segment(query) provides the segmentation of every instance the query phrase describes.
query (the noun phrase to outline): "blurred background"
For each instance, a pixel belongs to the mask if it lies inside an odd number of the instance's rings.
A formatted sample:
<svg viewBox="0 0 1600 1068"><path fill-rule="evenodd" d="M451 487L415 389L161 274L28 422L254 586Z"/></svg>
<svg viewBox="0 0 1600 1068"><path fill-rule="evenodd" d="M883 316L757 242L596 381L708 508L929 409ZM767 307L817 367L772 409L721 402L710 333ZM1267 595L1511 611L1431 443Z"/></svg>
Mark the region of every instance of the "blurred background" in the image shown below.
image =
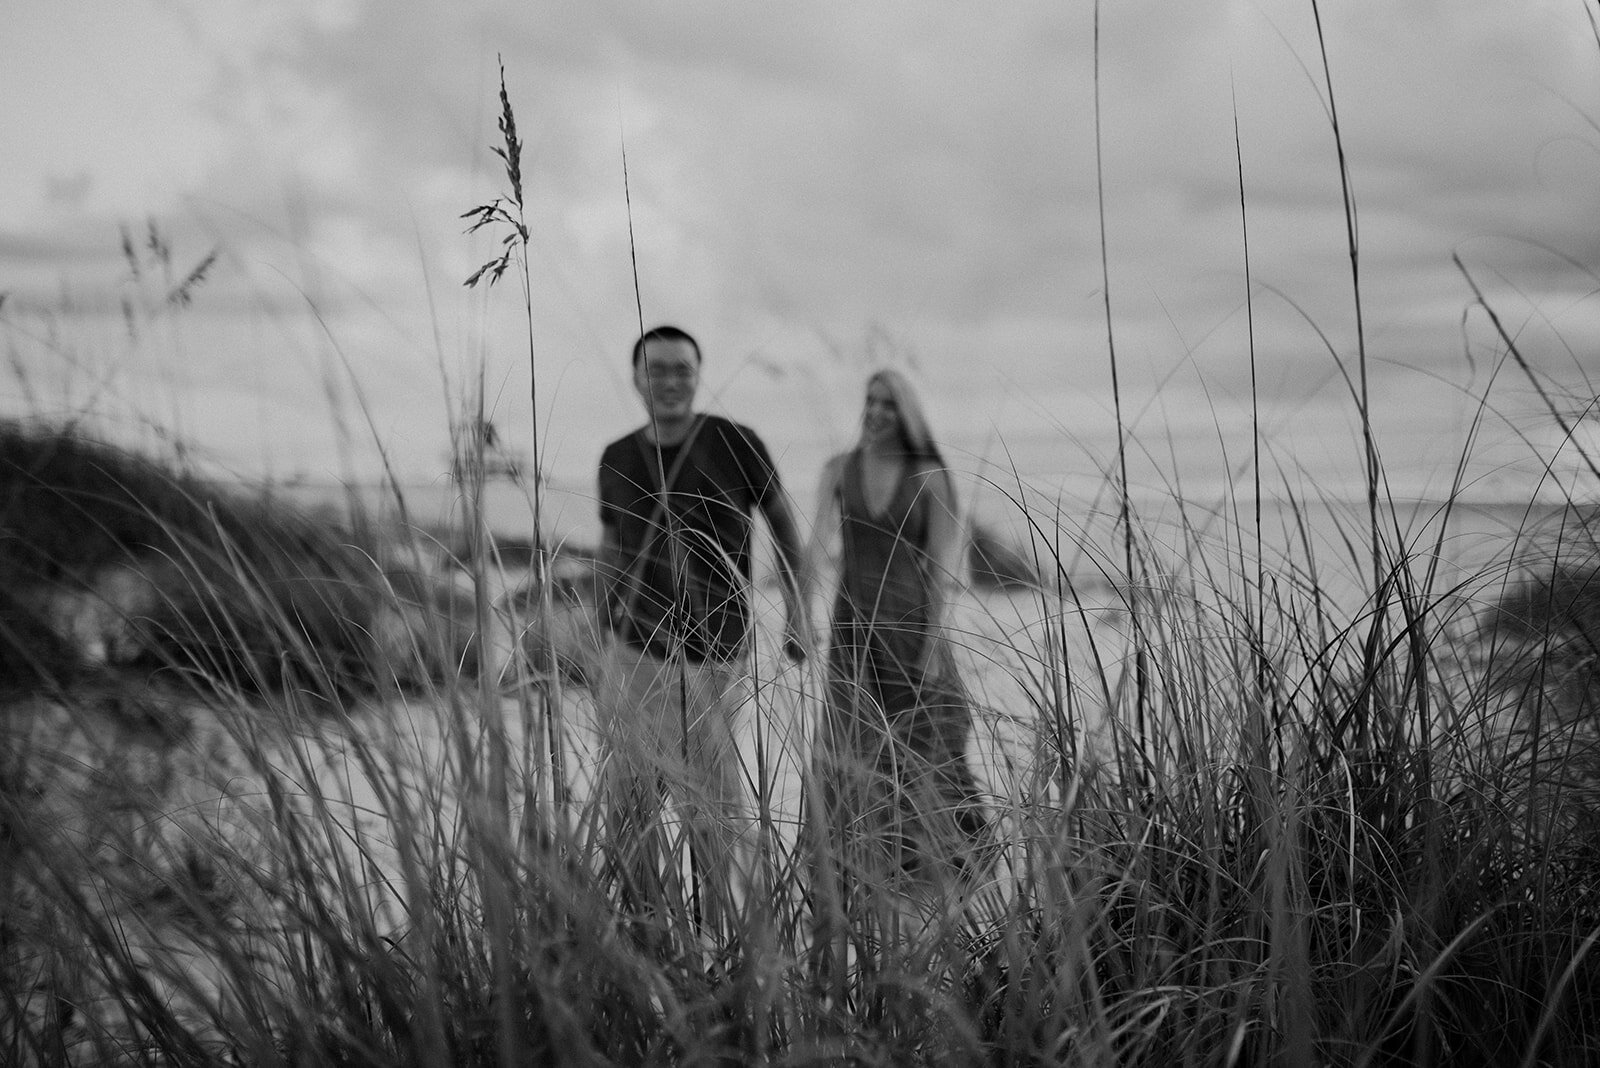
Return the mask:
<svg viewBox="0 0 1600 1068"><path fill-rule="evenodd" d="M885 363L911 371L954 462L978 479L1015 476L1090 498L1114 464L1117 438L1110 370L1115 345L1133 491L1203 500L1253 494L1252 419L1260 423L1264 491L1344 497L1363 493L1356 293L1359 288L1373 423L1390 490L1400 498L1442 495L1467 454L1466 496L1491 502L1584 485L1591 428L1600 254L1600 34L1580 1L1487 0L1451 5L1356 1L1323 8L1327 72L1311 5L1295 0L1186 5L1130 0L1104 6L1025 0L996 9L919 1L852 7L718 3L390 3L13 0L0 46L0 338L7 358L0 415L62 420L235 477L328 490L373 484L387 463L404 483L448 496L452 427L474 419L476 390L509 462L527 465L536 433L546 485L577 502L551 519L581 531L593 525L585 500L600 447L641 420L626 361L640 323L676 322L699 335L706 355L704 405L758 427L802 500L824 455L852 440L865 373ZM463 213L508 192L496 146L500 63L522 139L532 327L516 270L491 289L461 283L499 248L500 230L467 235ZM1360 268L1352 273L1332 107L1336 106L1356 209ZM1472 294L1470 273L1533 373L1521 369Z"/></svg>

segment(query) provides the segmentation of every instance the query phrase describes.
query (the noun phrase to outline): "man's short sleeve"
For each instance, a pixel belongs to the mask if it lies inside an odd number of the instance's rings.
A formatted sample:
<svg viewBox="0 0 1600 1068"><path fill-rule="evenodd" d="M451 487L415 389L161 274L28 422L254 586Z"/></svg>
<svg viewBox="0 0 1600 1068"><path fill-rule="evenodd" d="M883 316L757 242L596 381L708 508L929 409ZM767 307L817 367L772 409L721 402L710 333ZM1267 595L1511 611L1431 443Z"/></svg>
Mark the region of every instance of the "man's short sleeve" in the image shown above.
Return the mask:
<svg viewBox="0 0 1600 1068"><path fill-rule="evenodd" d="M602 527L614 526L617 520L615 507L608 495L608 469L603 460L598 470L597 487L597 508L599 521Z"/></svg>
<svg viewBox="0 0 1600 1068"><path fill-rule="evenodd" d="M621 497L621 489L622 473L617 469L616 447L613 443L604 450L599 464L597 478L597 504L601 527L615 527L620 521L619 504Z"/></svg>
<svg viewBox="0 0 1600 1068"><path fill-rule="evenodd" d="M754 502L763 508L782 493L782 488L778 473L765 444L753 430L740 424L733 424L735 440L739 443L738 464L746 479L748 489Z"/></svg>

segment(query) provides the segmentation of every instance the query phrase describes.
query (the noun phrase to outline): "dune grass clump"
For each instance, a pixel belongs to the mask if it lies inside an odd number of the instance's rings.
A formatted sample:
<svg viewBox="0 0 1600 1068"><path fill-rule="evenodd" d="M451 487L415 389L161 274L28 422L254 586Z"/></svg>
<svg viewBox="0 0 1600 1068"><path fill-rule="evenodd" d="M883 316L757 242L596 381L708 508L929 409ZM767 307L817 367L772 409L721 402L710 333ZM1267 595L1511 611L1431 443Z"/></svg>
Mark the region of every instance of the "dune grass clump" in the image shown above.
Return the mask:
<svg viewBox="0 0 1600 1068"><path fill-rule="evenodd" d="M1590 521L1581 512L1567 517L1555 549L1545 546L1524 555L1518 578L1508 584L1487 621L1498 661L1504 666L1498 676L1510 700L1523 708L1525 719L1542 718L1580 727L1600 712L1600 562Z"/></svg>
<svg viewBox="0 0 1600 1068"><path fill-rule="evenodd" d="M830 1063L994 1065L1585 1064L1598 1041L1594 807L1582 793L1559 786L1534 736L1502 729L1494 680L1467 644L1484 638L1453 596L1411 592L1344 611L1305 579L1312 569L1279 561L1271 597L1251 587L1255 566L1183 570L1141 537L1136 579L1161 588L1141 601L1150 677L1143 739L1134 728L1126 616L1037 593L1063 643L1006 648L974 630L965 641L1011 663L1032 689L1028 711L988 709L986 723L1009 722L1029 756L989 783L1002 845L992 872L961 887L869 886L842 967L823 966L814 939L818 863L763 785L778 763L805 760L803 739L785 734L745 773L774 816L740 913L709 927L697 913L688 881L648 913L629 910L596 801L583 791L560 803L542 782L546 756L512 725L504 755L511 805L497 811L485 729L502 709L457 686L308 733L294 693L230 704L210 745L232 751L231 790L214 785L213 817L182 822L154 796L128 801L129 829L112 852L145 858L126 870L87 850L83 831L32 809L5 839L9 928L1 1009L19 1064L105 1063L128 1055L177 1064L390 1065ZM667 871L689 872L687 840L671 815L646 833ZM1102 644L1102 670L1063 656L1090 637ZM776 721L781 689L760 690L753 716ZM178 821L183 833L150 840L133 827Z"/></svg>
<svg viewBox="0 0 1600 1068"><path fill-rule="evenodd" d="M0 432L0 578L7 595L0 607L0 654L16 681L64 681L109 665L255 692L300 687L331 701L339 695L408 683L420 657L388 655L405 636L409 618L425 612L451 616L451 600L442 586L395 564L396 545L359 527L305 514L283 501L230 490L69 429L6 424ZM457 633L442 656L476 656Z"/></svg>
<svg viewBox="0 0 1600 1068"><path fill-rule="evenodd" d="M1123 637L1146 642L1146 685L1137 688L1132 671L1056 663L1076 676L1077 686L1053 685L1042 655L1034 684L1039 744L1058 769L1016 814L1024 858L1005 917L983 936L970 981L986 1040L1022 1057L1013 1063L1061 1063L1416 1064L1585 1063L1600 1032L1592 997L1600 970L1588 955L1600 918L1593 901L1595 793L1573 788L1588 760L1583 750L1527 728L1527 710L1507 710L1504 674L1526 664L1505 656L1476 588L1499 589L1494 570L1436 589L1431 542L1399 543L1389 522L1380 532L1385 581L1362 598L1331 597L1323 584L1335 572L1364 570L1359 549L1343 560L1319 558L1310 549L1257 564L1237 551L1249 532L1228 529L1214 545L1194 533L1207 525L1180 517L1180 546L1139 533L1125 611L1143 613L1139 628L1116 616ZM1099 634L1096 662L1127 665L1130 652ZM1098 746L1086 728L1107 712L1111 730ZM1066 625L1050 646L1068 648Z"/></svg>
<svg viewBox="0 0 1600 1068"><path fill-rule="evenodd" d="M967 661L1015 681L1023 699L980 706L981 733L1005 732L1012 755L986 779L998 838L991 868L947 883L861 882L842 958L820 955L818 874L841 860L799 832L800 809L777 785L808 767L806 673L759 680L751 713L760 740L739 759L759 820L740 910L711 923L698 909L691 841L673 808L643 832L670 889L650 910L636 907L593 786L596 754L582 735L585 678L541 676L525 643L513 643L509 691L417 667L462 624L439 614L417 620L429 632L386 660L387 678L421 677L418 687L378 689L342 717L307 716L366 667L328 668L343 625L365 634L397 584L364 578L344 528L279 516L269 538L261 509L75 436L8 438L16 538L5 564L33 590L87 589L108 569L165 567L177 604L140 617L139 637L206 619L211 643L173 640L67 684L37 685L9 697L0 843L0 1051L17 1063L394 1065L823 1063L997 1065L1584 1064L1598 1046L1600 802L1592 743L1536 710L1560 684L1566 637L1588 625L1583 539L1567 538L1561 585L1504 586L1492 573L1436 590L1432 541L1402 542L1383 524L1383 581L1350 600L1325 586L1335 572L1365 574L1364 548L1333 561L1301 547L1257 565L1246 533L1178 513L1179 538L1136 527L1129 577L1085 584L1081 547L1037 546L1036 586L984 596L1032 600L1042 632L964 631ZM183 672L195 685L137 696L148 673ZM552 594L583 602L583 575L549 572ZM314 639L314 674L290 675L284 661ZM525 591L508 603L525 623L544 599ZM1144 685L1131 672L1133 642L1143 643ZM572 717L540 718L558 698Z"/></svg>

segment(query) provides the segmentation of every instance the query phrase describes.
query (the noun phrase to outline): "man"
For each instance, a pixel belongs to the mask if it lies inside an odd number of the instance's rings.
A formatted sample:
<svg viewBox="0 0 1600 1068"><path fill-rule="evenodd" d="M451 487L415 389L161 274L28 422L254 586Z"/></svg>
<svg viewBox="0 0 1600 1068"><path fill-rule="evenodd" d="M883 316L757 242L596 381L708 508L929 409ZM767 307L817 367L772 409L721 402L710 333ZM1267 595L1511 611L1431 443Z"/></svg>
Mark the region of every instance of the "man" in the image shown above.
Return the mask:
<svg viewBox="0 0 1600 1068"><path fill-rule="evenodd" d="M649 414L645 425L605 447L599 466L598 493L602 528L600 623L612 633L595 696L601 734L609 750L603 775L608 825L627 903L665 902L676 861L662 865L658 821L664 792L673 793L687 820L695 884L686 896L708 921L732 918L733 870L744 864L747 819L734 736L734 719L749 695L752 628L749 602L753 513L762 512L777 548L786 619L785 654L803 658L804 618L795 579L800 540L778 475L764 444L750 428L694 409L702 358L696 339L677 327L662 325L642 334L632 351L634 384Z"/></svg>

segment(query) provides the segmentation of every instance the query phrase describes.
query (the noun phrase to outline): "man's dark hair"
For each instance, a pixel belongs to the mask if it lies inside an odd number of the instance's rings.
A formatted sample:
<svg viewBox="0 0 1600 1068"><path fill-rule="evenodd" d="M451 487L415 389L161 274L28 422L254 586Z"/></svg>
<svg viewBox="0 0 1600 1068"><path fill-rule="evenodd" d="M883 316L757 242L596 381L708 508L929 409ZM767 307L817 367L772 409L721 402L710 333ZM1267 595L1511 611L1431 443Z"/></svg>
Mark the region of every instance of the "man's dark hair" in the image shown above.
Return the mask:
<svg viewBox="0 0 1600 1068"><path fill-rule="evenodd" d="M632 365L636 370L643 359L646 343L651 340L686 342L693 348L697 365L704 361L698 343L694 337L681 328L668 324L663 324L644 332L635 343L632 350Z"/></svg>

